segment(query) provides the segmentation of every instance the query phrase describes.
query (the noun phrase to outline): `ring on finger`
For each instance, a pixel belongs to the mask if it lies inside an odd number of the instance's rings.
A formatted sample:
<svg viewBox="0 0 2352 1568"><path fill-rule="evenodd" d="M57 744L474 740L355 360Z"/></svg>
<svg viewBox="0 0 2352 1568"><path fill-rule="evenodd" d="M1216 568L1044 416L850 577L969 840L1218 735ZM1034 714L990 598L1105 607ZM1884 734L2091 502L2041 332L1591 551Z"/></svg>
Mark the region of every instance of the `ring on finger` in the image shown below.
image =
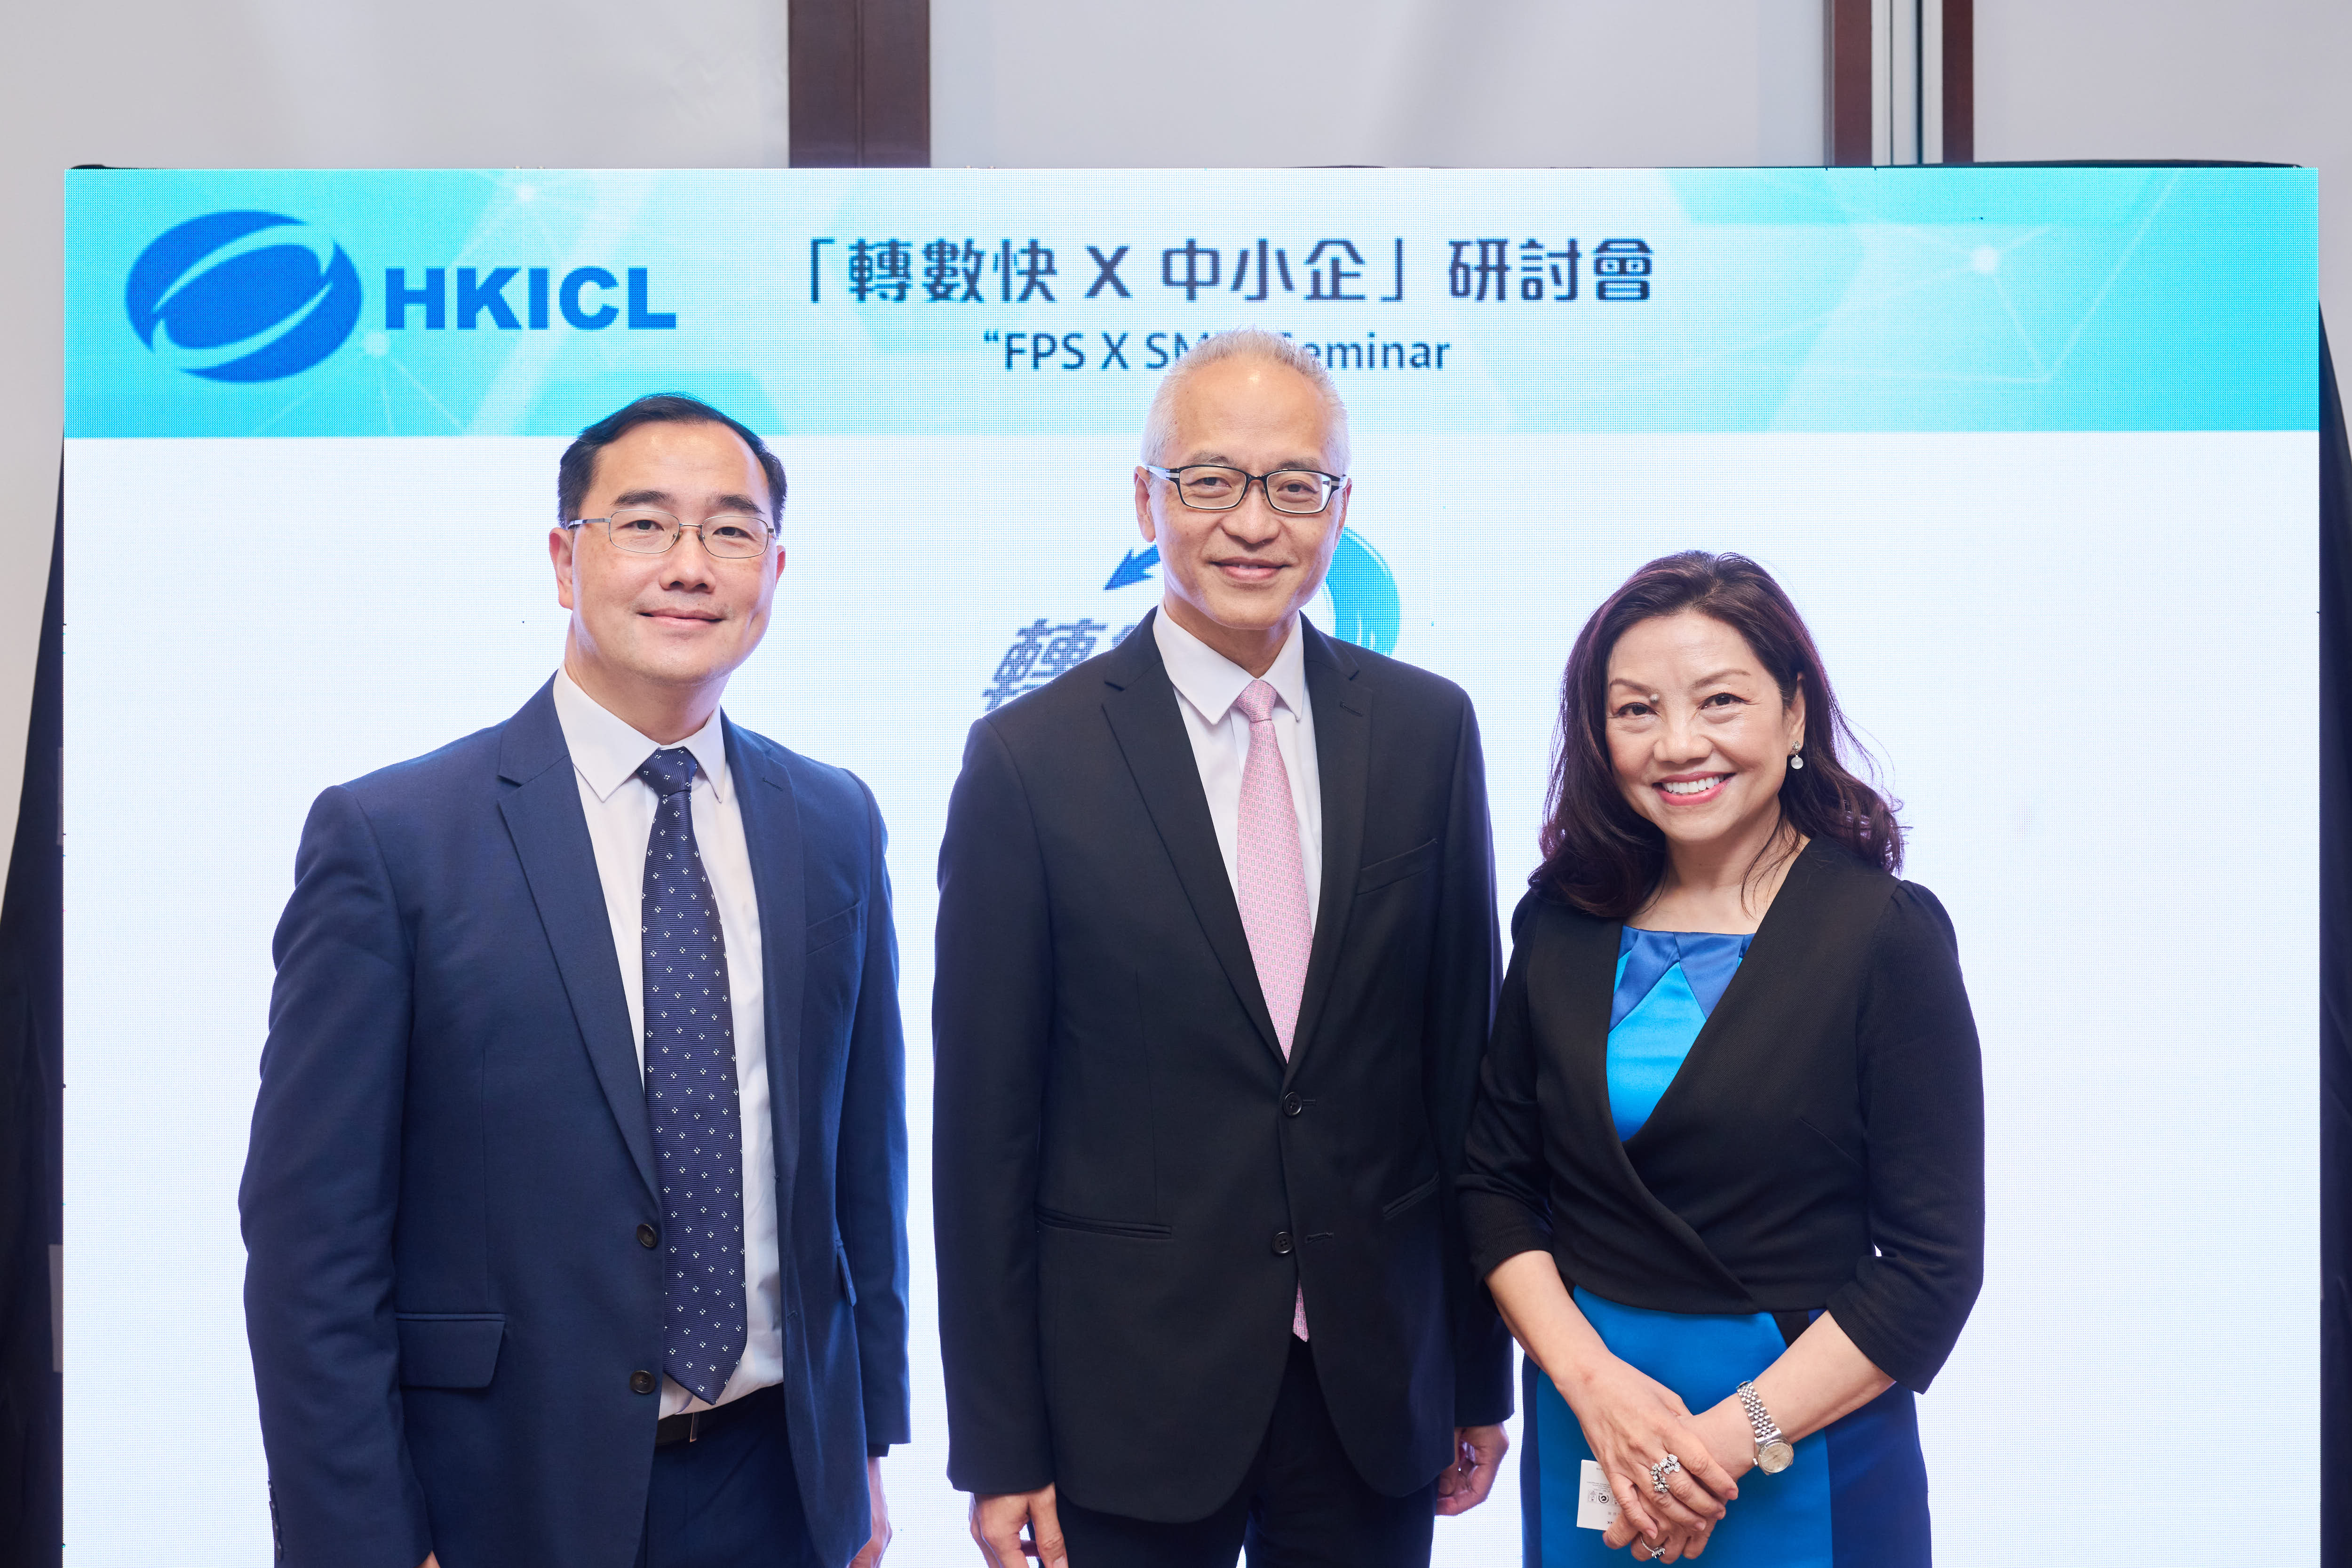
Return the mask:
<svg viewBox="0 0 2352 1568"><path fill-rule="evenodd" d="M1682 1464L1677 1456L1668 1451L1662 1459L1649 1468L1653 1492L1661 1497L1670 1496L1671 1490L1668 1477L1682 1470Z"/></svg>

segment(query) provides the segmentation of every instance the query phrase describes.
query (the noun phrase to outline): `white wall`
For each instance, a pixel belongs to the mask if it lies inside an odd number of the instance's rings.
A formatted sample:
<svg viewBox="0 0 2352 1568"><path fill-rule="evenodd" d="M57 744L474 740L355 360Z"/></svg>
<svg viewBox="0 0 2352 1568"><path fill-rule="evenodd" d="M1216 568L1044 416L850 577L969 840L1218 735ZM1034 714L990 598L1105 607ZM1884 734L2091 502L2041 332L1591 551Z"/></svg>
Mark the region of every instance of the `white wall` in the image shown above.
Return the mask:
<svg viewBox="0 0 2352 1568"><path fill-rule="evenodd" d="M12 108L0 153L0 297L10 303L0 314L0 868L13 842L31 679L54 515L60 436L61 171L79 163L149 166L744 166L786 162L785 14L782 0L670 0L656 9L625 0L211 0L194 5L147 0L26 1L0 13L11 68ZM86 562L73 574L72 596L104 593L109 563ZM173 527L172 496L157 495L151 527ZM255 594L268 595L268 563L255 562Z"/></svg>
<svg viewBox="0 0 2352 1568"><path fill-rule="evenodd" d="M1681 0L1672 5L1575 0L1198 0L1180 7L1138 0L931 0L934 163L944 165L1140 167L1368 164L1523 167L1817 163L1821 158L1821 0Z"/></svg>
<svg viewBox="0 0 2352 1568"><path fill-rule="evenodd" d="M2352 342L2352 6L2336 0L1976 0L1977 155L1981 161L2148 158L2221 159L2300 163L2318 170L2321 194L2321 293L2340 364Z"/></svg>
<svg viewBox="0 0 2352 1568"><path fill-rule="evenodd" d="M934 159L939 164L1119 166L1383 164L1491 166L1807 163L1821 159L1821 0L1684 0L1670 5L1571 0L1202 0L1181 8L1127 0L932 0ZM1980 161L2171 158L2295 163L2318 168L2323 190L2322 295L2342 335L2352 328L2352 202L2329 198L2338 172L2352 179L2352 7L2338 0L1976 0L1976 153Z"/></svg>

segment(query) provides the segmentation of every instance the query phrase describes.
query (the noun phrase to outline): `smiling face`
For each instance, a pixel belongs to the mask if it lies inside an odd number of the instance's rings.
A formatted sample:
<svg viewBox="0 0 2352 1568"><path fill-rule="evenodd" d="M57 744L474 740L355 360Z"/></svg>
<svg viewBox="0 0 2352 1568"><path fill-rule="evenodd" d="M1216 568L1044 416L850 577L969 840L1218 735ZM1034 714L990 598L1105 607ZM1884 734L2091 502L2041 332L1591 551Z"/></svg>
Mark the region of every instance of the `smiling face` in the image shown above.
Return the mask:
<svg viewBox="0 0 2352 1568"><path fill-rule="evenodd" d="M1779 823L1778 799L1790 753L1803 744L1804 695L1800 689L1784 700L1776 684L1738 631L1710 616L1688 610L1637 622L1620 637L1608 659L1605 691L1607 744L1618 785L1634 809L1661 828L1672 851L1763 843Z"/></svg>
<svg viewBox="0 0 2352 1568"><path fill-rule="evenodd" d="M1349 489L1342 485L1320 513L1302 515L1276 511L1254 484L1240 506L1227 511L1198 510L1183 505L1170 483L1139 467L1134 482L1138 521L1144 538L1158 543L1164 570L1164 609L1179 625L1253 673L1262 674L1288 637L1297 614L1320 588L1344 523ZM1294 370L1269 360L1238 357L1205 365L1179 387L1168 436L1156 463L1171 468L1202 463L1231 466L1256 475L1290 468L1338 473L1340 462L1333 415L1316 387Z"/></svg>
<svg viewBox="0 0 2352 1568"><path fill-rule="evenodd" d="M751 560L713 559L691 527L719 513L772 516L766 479L752 451L732 431L718 424L658 422L638 425L600 450L579 515L601 519L619 508L639 506L666 510L689 527L675 544L660 554L635 554L616 549L600 523L552 531L550 544L561 605L572 612L565 666L591 697L659 741L676 739L647 727L646 715L672 710L706 720L728 676L750 656L764 634L784 555L780 542Z"/></svg>

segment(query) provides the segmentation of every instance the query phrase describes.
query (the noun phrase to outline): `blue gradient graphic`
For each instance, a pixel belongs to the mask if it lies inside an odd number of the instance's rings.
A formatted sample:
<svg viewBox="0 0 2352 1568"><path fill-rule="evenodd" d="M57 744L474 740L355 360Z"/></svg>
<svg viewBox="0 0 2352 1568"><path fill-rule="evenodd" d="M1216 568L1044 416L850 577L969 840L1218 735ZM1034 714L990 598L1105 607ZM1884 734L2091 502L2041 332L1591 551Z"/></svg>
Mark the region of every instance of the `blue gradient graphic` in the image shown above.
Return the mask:
<svg viewBox="0 0 2352 1568"><path fill-rule="evenodd" d="M1334 636L1384 655L1395 652L1401 627L1401 600L1394 574L1381 554L1354 530L1342 531L1325 582L1334 606Z"/></svg>
<svg viewBox="0 0 2352 1568"><path fill-rule="evenodd" d="M567 436L640 391L669 387L709 397L770 434L1129 433L1136 428L1168 347L1242 323L1285 331L1327 353L1358 428L1369 433L2315 429L2316 178L2305 169L1912 168L1707 171L1307 171L75 172L67 175L68 436ZM518 318L523 277L593 268L643 283L674 330L460 320L459 269L488 278L511 267ZM1575 237L1588 263L1574 301L1526 303L1517 287L1474 298L1453 265L1481 244L1559 246ZM1284 279L1187 290L1166 282L1178 246L1223 246L1227 268L1262 235L1289 250ZM1650 299L1594 299L1590 254L1604 237L1640 237L1656 258ZM846 256L858 240L903 242L918 258L907 299L850 297ZM451 307L446 331L388 318L383 284L396 268L411 289L439 268ZM933 300L922 286L923 247L970 244L979 297ZM1363 262L1342 298L1311 298L1304 263L1311 247L1343 237ZM1033 240L1053 253L1052 298L1004 299L1002 257ZM336 241L323 265L236 225L297 213ZM1443 371L1356 368L1346 358L1390 344L1444 350ZM1088 292L1089 248L1129 247L1118 288ZM251 342L224 364L190 365L194 344ZM282 336L232 341L225 333L291 321ZM1224 234L1168 215L1214 210ZM1041 333L1083 353L1036 355ZM718 218L736 242L706 240Z"/></svg>

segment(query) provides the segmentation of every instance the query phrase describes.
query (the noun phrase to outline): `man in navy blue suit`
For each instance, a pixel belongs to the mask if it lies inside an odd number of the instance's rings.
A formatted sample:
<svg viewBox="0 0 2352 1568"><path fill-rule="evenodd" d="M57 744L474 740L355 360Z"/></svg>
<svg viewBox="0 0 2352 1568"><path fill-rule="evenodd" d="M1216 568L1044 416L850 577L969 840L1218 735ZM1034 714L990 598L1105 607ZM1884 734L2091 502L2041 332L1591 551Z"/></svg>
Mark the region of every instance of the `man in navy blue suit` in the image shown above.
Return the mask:
<svg viewBox="0 0 2352 1568"><path fill-rule="evenodd" d="M550 556L570 626L560 670L507 722L320 795L305 827L276 945L277 976L240 1208L249 1258L245 1294L280 1560L344 1568L874 1568L889 1537L877 1460L908 1435L903 1054L883 822L862 782L732 724L719 709L726 682L764 635L782 564L782 467L751 430L691 398L645 397L585 430L562 457Z"/></svg>

